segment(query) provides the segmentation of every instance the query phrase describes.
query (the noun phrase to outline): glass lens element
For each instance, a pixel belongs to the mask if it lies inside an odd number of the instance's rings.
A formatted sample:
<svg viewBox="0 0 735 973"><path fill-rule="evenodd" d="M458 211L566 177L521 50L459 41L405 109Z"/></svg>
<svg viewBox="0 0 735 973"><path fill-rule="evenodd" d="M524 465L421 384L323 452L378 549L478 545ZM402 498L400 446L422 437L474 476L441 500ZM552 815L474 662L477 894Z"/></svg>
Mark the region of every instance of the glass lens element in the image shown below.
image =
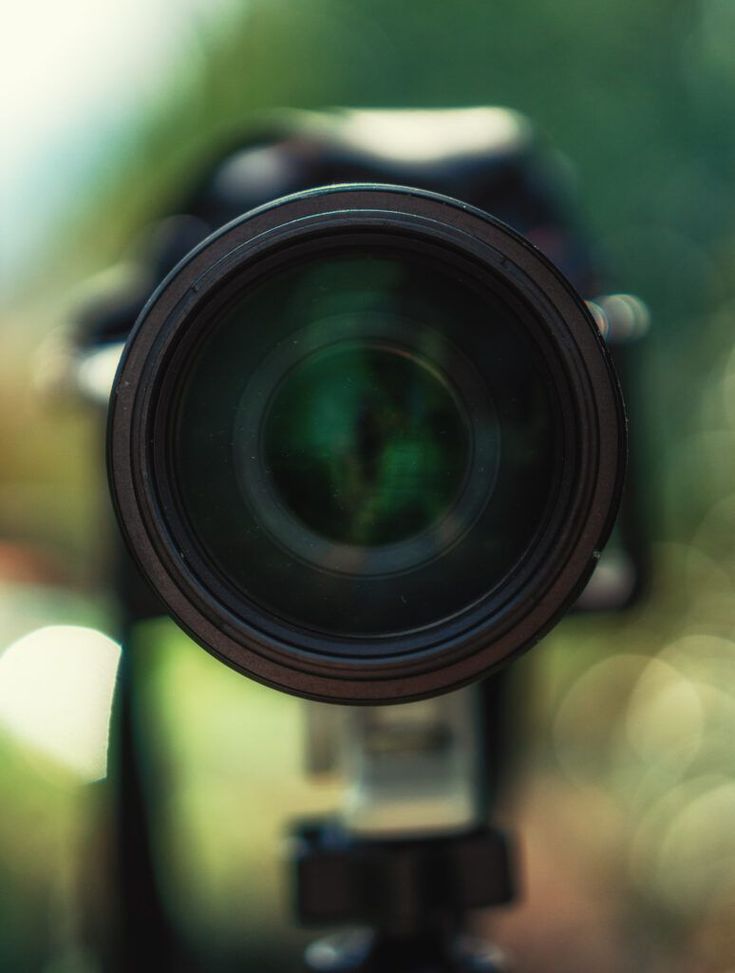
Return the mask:
<svg viewBox="0 0 735 973"><path fill-rule="evenodd" d="M311 530L338 543L371 547L399 542L420 532L443 517L459 494L466 473L470 446L467 426L457 401L440 372L414 354L384 343L347 341L316 352L296 365L277 388L264 425L264 461L279 500Z"/></svg>
<svg viewBox="0 0 735 973"><path fill-rule="evenodd" d="M367 638L422 629L457 615L493 593L529 557L555 506L564 455L574 446L564 441L564 385L556 377L541 325L504 282L446 251L392 237L352 243L315 241L295 252L287 251L221 290L183 348L173 380L168 481L177 487L175 501L193 544L182 556L203 558L230 591L289 625L312 633Z"/></svg>

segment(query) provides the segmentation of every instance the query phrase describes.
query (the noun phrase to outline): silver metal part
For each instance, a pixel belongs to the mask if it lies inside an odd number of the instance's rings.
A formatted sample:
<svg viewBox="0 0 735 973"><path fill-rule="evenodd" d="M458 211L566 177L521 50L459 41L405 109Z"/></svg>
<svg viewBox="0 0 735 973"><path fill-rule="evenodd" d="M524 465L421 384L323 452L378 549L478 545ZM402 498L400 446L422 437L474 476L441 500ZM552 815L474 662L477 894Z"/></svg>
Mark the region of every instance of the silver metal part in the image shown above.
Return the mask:
<svg viewBox="0 0 735 973"><path fill-rule="evenodd" d="M309 769L321 772L338 770L346 784L341 820L351 834L367 837L419 836L465 830L480 821L479 783L482 778L479 748L482 737L479 728L480 707L477 687L473 686L438 698L395 706L367 707L329 707L307 704L309 752L307 762Z"/></svg>

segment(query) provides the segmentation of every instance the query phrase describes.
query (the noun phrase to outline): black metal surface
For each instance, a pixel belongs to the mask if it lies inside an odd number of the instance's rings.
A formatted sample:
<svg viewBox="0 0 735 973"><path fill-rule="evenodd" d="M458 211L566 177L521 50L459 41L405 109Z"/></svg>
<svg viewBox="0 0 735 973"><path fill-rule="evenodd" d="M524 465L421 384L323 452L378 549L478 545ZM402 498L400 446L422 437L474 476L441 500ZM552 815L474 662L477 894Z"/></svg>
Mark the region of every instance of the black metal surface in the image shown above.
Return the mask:
<svg viewBox="0 0 735 973"><path fill-rule="evenodd" d="M112 755L108 785L113 790L112 849L112 866L114 871L115 911L112 928L105 944L104 969L110 973L128 973L133 970L154 970L160 973L187 969L178 951L177 938L166 912L155 863L154 842L150 818L150 793L146 788L143 774L144 764L140 759L140 729L133 686L135 682L136 650L129 628L124 638L113 713Z"/></svg>
<svg viewBox="0 0 735 973"><path fill-rule="evenodd" d="M512 856L507 836L501 830L485 827L461 834L410 840L361 840L347 833L337 823L320 823L297 826L293 836L294 859L296 867L296 912L300 922L313 925L336 923L371 926L387 934L406 937L431 928L443 927L449 918L461 916L468 911L511 902L515 894Z"/></svg>
<svg viewBox="0 0 735 973"><path fill-rule="evenodd" d="M309 970L338 973L457 973L502 971L500 953L484 943L463 937L462 931L468 911L507 904L515 898L514 858L506 835L497 829L481 828L461 834L412 840L358 840L333 823L325 822L300 825L293 834L297 918L305 925L341 924L358 927L359 932L346 932L314 943L305 954Z"/></svg>

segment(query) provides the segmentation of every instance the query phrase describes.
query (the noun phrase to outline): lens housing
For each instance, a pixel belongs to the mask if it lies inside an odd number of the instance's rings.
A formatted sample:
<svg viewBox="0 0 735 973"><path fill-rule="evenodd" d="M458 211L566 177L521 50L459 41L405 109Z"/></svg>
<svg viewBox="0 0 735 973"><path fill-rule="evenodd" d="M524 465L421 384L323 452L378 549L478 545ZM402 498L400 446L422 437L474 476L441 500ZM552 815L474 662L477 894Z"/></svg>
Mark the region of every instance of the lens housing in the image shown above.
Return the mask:
<svg viewBox="0 0 735 973"><path fill-rule="evenodd" d="M211 236L173 271L150 300L128 341L110 402L109 477L121 527L140 566L179 624L210 652L247 675L291 693L338 702L396 702L444 692L478 678L538 640L581 592L613 524L621 491L625 453L625 420L619 389L603 342L583 302L557 269L525 240L490 216L450 199L407 188L344 185L298 194L254 211Z"/></svg>

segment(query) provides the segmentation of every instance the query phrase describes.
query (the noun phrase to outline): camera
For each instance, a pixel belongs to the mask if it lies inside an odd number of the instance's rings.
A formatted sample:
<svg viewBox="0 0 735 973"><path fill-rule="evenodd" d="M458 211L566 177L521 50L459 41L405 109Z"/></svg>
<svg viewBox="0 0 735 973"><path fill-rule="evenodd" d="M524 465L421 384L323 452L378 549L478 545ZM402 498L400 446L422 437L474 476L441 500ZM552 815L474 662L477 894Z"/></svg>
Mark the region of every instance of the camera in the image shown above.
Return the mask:
<svg viewBox="0 0 735 973"><path fill-rule="evenodd" d="M109 401L109 471L115 507L130 549L158 596L189 635L224 662L271 686L314 699L345 703L405 702L458 688L487 674L537 641L582 594L613 526L621 497L626 453L626 422L620 389L600 327L615 322L601 301L591 309L541 246L584 288L592 285L594 267L552 192L552 170L523 119L499 108L454 111L297 113L270 120L271 129L216 162L181 215L161 233L150 276L176 263L148 301L129 335Z"/></svg>
<svg viewBox="0 0 735 973"><path fill-rule="evenodd" d="M253 120L247 135L214 155L180 199L151 227L130 271L113 287L107 279L77 315L75 385L107 413L109 481L129 556L118 557L116 583L123 616L124 676L118 698L119 765L116 786L122 967L139 962L129 943L150 938L150 903L160 899L143 836L150 831L145 805L129 798L143 791L133 693L135 622L168 611L203 648L248 677L310 700L361 706L308 707L307 748L311 771L339 764L350 785L341 814L292 827L296 913L303 924L353 923L372 932L316 943L306 961L311 970L506 969L495 951L462 935L467 911L510 901L514 896L513 853L504 833L488 823L512 745L505 664L535 643L568 611L620 610L636 599L646 579L645 533L637 490L632 489L621 383L628 393L635 340L647 329L646 308L630 294L600 296L600 261L573 214L566 163L543 144L525 118L504 108L479 109L284 111ZM165 921L157 930L160 968L176 968Z"/></svg>

